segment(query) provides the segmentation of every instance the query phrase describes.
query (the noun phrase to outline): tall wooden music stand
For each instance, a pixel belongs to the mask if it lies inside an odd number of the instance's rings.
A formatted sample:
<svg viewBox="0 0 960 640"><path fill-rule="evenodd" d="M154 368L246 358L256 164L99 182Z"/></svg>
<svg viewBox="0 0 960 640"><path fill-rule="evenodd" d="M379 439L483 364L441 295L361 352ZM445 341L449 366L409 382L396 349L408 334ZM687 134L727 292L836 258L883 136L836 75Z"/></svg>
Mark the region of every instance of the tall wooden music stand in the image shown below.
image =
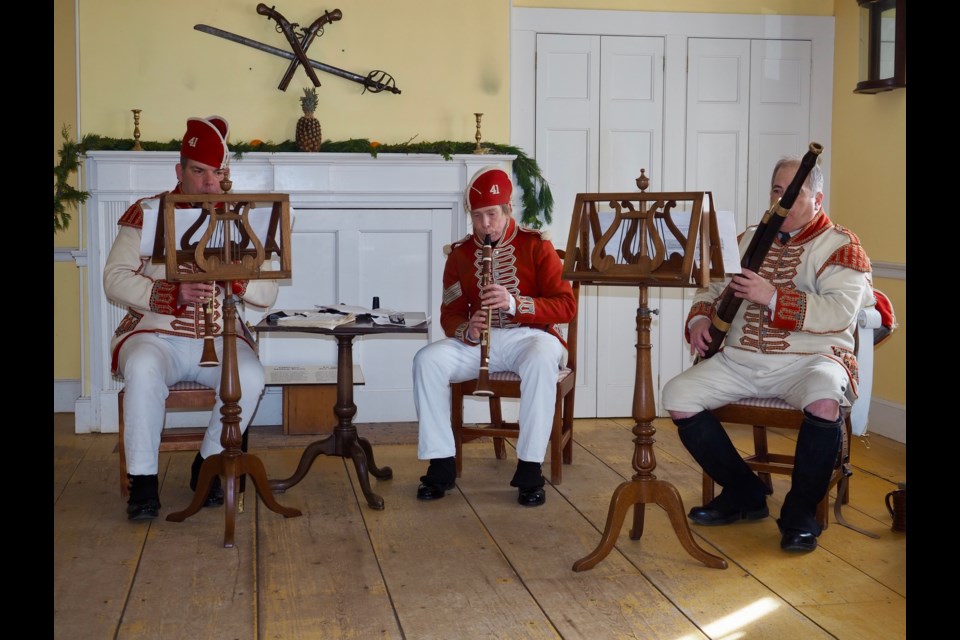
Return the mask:
<svg viewBox="0 0 960 640"><path fill-rule="evenodd" d="M225 519L224 547L233 548L239 478L245 474L250 476L258 494L268 508L288 518L302 515L299 510L281 506L274 498L262 463L257 456L242 451L241 444L239 399L241 395L236 345L236 301L233 289L233 280L282 279L291 277L289 194L221 194L191 195L166 193L162 197L152 260L166 264L166 279L177 282L222 281L224 292L223 342L220 387L223 452L207 457L203 462L192 502L185 510L169 514L167 521L181 522L201 509L215 475L224 475ZM177 214L186 211L175 206L180 203L190 203L201 210L185 233L178 234ZM187 263L197 265L199 272L181 273L178 266ZM275 257L279 262L279 270L263 269L265 263ZM262 240L256 233L262 220L266 222Z"/></svg>
<svg viewBox="0 0 960 640"><path fill-rule="evenodd" d="M652 422L656 415L651 371L650 310L648 306L648 287L705 287L711 277L723 278L719 239L711 192L581 193L576 196L562 277L585 284L638 286L640 291L637 315L637 354L633 408L635 450L632 463L636 472L631 481L620 484L614 491L601 541L593 552L573 564L573 571L590 570L613 549L629 507L635 506L630 538L637 541L643 534L645 504L654 503L664 508L683 547L693 556L711 568L727 568L726 561L703 550L693 539L679 493L670 483L657 479L653 472L656 466L653 449L655 429ZM642 191L647 187L648 180L642 173L637 182ZM689 216L687 231L677 222ZM605 205L611 210L600 213ZM687 211L682 217L676 212Z"/></svg>

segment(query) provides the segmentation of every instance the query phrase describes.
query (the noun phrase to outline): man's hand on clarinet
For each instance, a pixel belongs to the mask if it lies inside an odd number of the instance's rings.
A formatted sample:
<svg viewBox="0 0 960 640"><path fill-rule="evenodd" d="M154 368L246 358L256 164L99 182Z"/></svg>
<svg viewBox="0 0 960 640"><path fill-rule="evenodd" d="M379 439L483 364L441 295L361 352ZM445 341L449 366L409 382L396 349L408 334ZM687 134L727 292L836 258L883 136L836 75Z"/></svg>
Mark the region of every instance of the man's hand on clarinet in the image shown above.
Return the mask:
<svg viewBox="0 0 960 640"><path fill-rule="evenodd" d="M492 283L485 286L481 294L480 302L484 308L509 310L511 295L503 285Z"/></svg>
<svg viewBox="0 0 960 640"><path fill-rule="evenodd" d="M213 283L199 282L186 282L181 284L180 289L180 304L204 304L210 301L215 294L215 287Z"/></svg>
<svg viewBox="0 0 960 640"><path fill-rule="evenodd" d="M766 306L769 302L777 289L770 282L751 270L744 268L741 274L734 275L729 286L734 292L734 296L757 304Z"/></svg>
<svg viewBox="0 0 960 640"><path fill-rule="evenodd" d="M468 337L474 342L479 342L481 337L487 326L487 315L486 310L482 309L475 312L470 318L467 333Z"/></svg>

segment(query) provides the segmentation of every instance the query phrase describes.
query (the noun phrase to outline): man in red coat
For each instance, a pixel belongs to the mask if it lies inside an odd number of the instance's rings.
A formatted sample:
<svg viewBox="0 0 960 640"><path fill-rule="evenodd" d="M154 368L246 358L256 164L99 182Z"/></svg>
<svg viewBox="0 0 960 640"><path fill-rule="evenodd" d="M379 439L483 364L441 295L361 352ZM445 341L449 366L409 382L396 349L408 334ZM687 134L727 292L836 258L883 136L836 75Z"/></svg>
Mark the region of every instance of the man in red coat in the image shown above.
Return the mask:
<svg viewBox="0 0 960 640"><path fill-rule="evenodd" d="M450 247L443 275L443 299L440 319L446 338L420 349L414 360L413 373L415 402L419 420L418 458L431 461L416 494L419 500L437 500L456 485L455 444L450 422L451 398L450 384L476 378L480 368L480 342L487 325L487 309L493 309L489 341L489 372L511 371L521 376L517 470L510 484L519 490L518 502L526 507L545 504L544 479L541 472L552 426L557 378L567 359L566 345L554 325L569 322L577 311L571 284L562 279L562 264L552 243L538 231L519 226L512 217L512 181L505 171L495 167L484 167L472 178L465 192L465 207L471 214L473 233ZM493 246L491 283L482 288L482 248L487 237Z"/></svg>

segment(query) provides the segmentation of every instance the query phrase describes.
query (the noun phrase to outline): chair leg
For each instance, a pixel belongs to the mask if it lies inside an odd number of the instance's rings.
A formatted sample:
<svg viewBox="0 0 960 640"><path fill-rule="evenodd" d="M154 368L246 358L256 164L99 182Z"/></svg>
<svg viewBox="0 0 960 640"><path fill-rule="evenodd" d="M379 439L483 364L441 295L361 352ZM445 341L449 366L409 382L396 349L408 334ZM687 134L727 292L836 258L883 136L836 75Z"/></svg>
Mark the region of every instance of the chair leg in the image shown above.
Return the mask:
<svg viewBox="0 0 960 640"><path fill-rule="evenodd" d="M827 529L829 522L829 490L826 496L818 504L816 510L816 519L819 525L825 530Z"/></svg>
<svg viewBox="0 0 960 640"><path fill-rule="evenodd" d="M562 481L562 461L563 457L562 434L563 423L562 416L563 399L558 393L555 404L553 420L549 445L551 453L551 483L558 486Z"/></svg>
<svg viewBox="0 0 960 640"><path fill-rule="evenodd" d="M702 504L706 505L715 498L715 484L712 478L705 472L702 475Z"/></svg>
<svg viewBox="0 0 960 640"><path fill-rule="evenodd" d="M574 393L570 392L564 397L563 402L562 433L567 439L566 443L563 449L563 463L568 464L572 464L573 438L574 414Z"/></svg>
<svg viewBox="0 0 960 640"><path fill-rule="evenodd" d="M462 432L463 422L463 395L461 386L458 384L453 384L451 391L451 423L455 444L456 478L461 477L462 467L462 440L463 436Z"/></svg>
<svg viewBox="0 0 960 640"><path fill-rule="evenodd" d="M761 425L754 425L753 428L755 459L762 462L769 462L769 453L766 427ZM762 480L771 495L773 491L772 474L758 471L758 477Z"/></svg>
<svg viewBox="0 0 960 640"><path fill-rule="evenodd" d="M489 407L491 419L491 424L495 429L503 429L502 407L500 398L492 395L489 399ZM501 437L494 437L493 442L496 458L501 460L506 459L505 439Z"/></svg>
<svg viewBox="0 0 960 640"><path fill-rule="evenodd" d="M118 395L119 427L118 442L120 483L120 491L122 499L127 499L129 495L129 481L127 475L127 468L125 456L124 435L124 427L123 404L124 394L122 390Z"/></svg>

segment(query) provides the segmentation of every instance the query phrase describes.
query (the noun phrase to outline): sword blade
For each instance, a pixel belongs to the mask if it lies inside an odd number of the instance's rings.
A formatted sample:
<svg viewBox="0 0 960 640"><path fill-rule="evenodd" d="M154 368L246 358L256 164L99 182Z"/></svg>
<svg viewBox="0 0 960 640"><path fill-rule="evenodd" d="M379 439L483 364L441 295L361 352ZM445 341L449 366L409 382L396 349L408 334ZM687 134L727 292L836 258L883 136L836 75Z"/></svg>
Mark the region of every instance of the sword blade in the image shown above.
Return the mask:
<svg viewBox="0 0 960 640"><path fill-rule="evenodd" d="M226 31L218 28L203 24L196 24L193 29L231 41L290 60L296 59L295 55L288 51ZM367 86L369 81L363 76L353 73L307 58L312 67Z"/></svg>

